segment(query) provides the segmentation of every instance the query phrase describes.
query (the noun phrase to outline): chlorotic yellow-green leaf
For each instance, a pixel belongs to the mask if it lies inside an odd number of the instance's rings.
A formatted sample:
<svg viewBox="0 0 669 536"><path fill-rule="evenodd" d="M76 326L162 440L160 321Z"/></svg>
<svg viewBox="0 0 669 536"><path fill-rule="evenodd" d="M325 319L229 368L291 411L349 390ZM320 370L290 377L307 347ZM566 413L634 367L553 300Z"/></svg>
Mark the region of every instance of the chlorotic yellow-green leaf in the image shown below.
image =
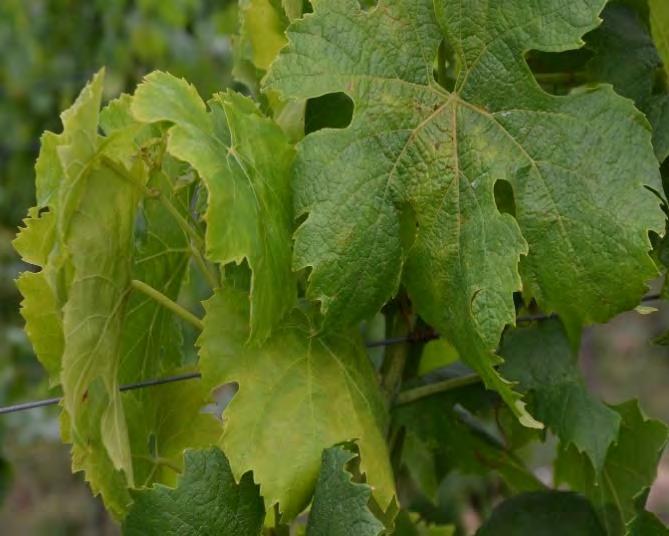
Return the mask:
<svg viewBox="0 0 669 536"><path fill-rule="evenodd" d="M129 432L129 439L133 457L133 468L137 486L142 487L157 483L174 486L179 473L183 468L183 453L186 448L204 448L217 444L221 431L221 423L210 413L201 412L208 398L200 380L189 380L160 386L137 393L124 393L123 398Z"/></svg>
<svg viewBox="0 0 669 536"><path fill-rule="evenodd" d="M130 536L258 536L261 532L265 514L262 500L250 474L243 475L238 484L233 476L227 459L219 449L214 448L206 450L188 450L185 456L185 471L174 490L161 485L146 490L133 493L135 503L123 525L123 535Z"/></svg>
<svg viewBox="0 0 669 536"><path fill-rule="evenodd" d="M368 506L372 491L368 485L352 481L352 475L347 469L347 464L357 457L356 455L343 447L333 447L324 451L319 475L315 490L306 532L307 536L347 536L355 534L357 536L376 536L383 533L384 525L373 515Z"/></svg>
<svg viewBox="0 0 669 536"><path fill-rule="evenodd" d="M244 40L248 40L251 51L252 61L256 68L266 71L281 49L287 43L285 32L289 21L279 0L242 0L240 4L241 34Z"/></svg>
<svg viewBox="0 0 669 536"><path fill-rule="evenodd" d="M80 419L90 386L98 379L109 403L100 414L101 439L114 466L124 471L129 482L133 484L132 463L117 374L120 361L124 312L130 292L129 287L132 276L131 256L133 241L134 218L140 196L138 186L145 181L144 170L139 166L129 174L139 183L133 184L105 165L94 161L100 144L97 135L102 79L97 77L70 114L64 113L65 143L58 148L65 177L59 195L58 232L69 257L72 273L67 300L63 310L64 348L61 377L64 396L64 407L70 416L74 442L85 446L89 430L80 426ZM74 118L93 122L94 128L86 123L80 130ZM81 155L86 155L87 160L81 161Z"/></svg>
<svg viewBox="0 0 669 536"><path fill-rule="evenodd" d="M21 314L26 321L25 330L28 337L40 362L47 371L51 385L56 385L58 381L64 344L62 321L58 301L44 273L25 272L17 279L17 287L24 298L21 304Z"/></svg>
<svg viewBox="0 0 669 536"><path fill-rule="evenodd" d="M561 448L555 466L555 484L568 484L573 490L581 493L593 501L608 535L617 536L625 534L625 526L637 516L638 498L645 493L655 480L659 458L667 443L668 431L666 424L648 419L641 411L636 400L612 407L621 416L621 430L617 442L610 447L601 476L596 475L587 457L580 453L572 446Z"/></svg>
<svg viewBox="0 0 669 536"><path fill-rule="evenodd" d="M358 335L346 334L318 335L311 314L295 309L262 346L248 346L248 305L245 293L228 289L217 292L206 304L205 328L198 342L203 382L212 388L235 381L240 387L223 414L224 430L220 445L229 458L236 478L248 471L253 471L255 481L259 484L268 510L278 503L284 519L291 520L307 505L317 480L323 450L344 441L355 441L359 447L364 473L378 503L385 509L394 497L394 485L385 442L386 412L372 368Z"/></svg>
<svg viewBox="0 0 669 536"><path fill-rule="evenodd" d="M40 268L39 272L23 272L15 282L23 298L21 305L21 314L26 322L25 330L39 360L48 372L50 385L58 385L64 342L62 320L59 301L54 286L49 279L53 274L46 270L49 256L54 245L55 233L55 213L48 211L40 215L36 206L30 210L28 216L24 221L25 225L14 240L13 245L24 261Z"/></svg>
<svg viewBox="0 0 669 536"><path fill-rule="evenodd" d="M59 135L45 135L43 149L38 162L38 201L48 203L49 211L40 219L33 213L33 220L17 243L18 248L27 259L43 266L30 287L25 278L19 286L25 291L24 304L30 331L36 320L29 315L38 307L35 300L43 300L52 337L63 340L62 350L55 345L48 359L50 371L55 372L59 363L64 407L68 415L68 429L65 434L73 441L73 466L75 470L87 467L86 452L99 448L116 469L123 472L129 483L133 484L132 463L117 376L123 305L127 299L130 274L129 252L132 248L134 216L139 198L138 188L101 163L97 157L105 146L98 134L98 119L104 74L100 71L82 92L72 107L62 114L64 131ZM53 237L48 242L52 250L47 254L47 247L34 248L35 225L48 225L52 217L54 226ZM143 180L141 166L133 171L139 184ZM89 474L94 488L96 476ZM36 341L38 353L43 341ZM56 353L62 353L60 364Z"/></svg>
<svg viewBox="0 0 669 536"><path fill-rule="evenodd" d="M58 135L47 133L38 162L38 201L44 210L33 209L14 245L26 260L42 268L38 273L24 273L17 283L24 297L23 313L34 348L49 372L51 383L63 385L62 436L72 447L73 471L83 471L94 493L100 493L112 514L121 519L131 501L127 488L159 482L173 484L181 467L184 448L213 445L220 434L220 424L213 416L200 413L208 398L199 381L120 394L120 385L182 371L180 327L168 311L145 296L132 291L131 280L138 278L176 300L190 255L189 238L164 205L152 197L140 201L145 185L168 200L183 216L189 212L190 192L184 188L178 194L160 159L154 160L139 145L151 135L146 126L131 119L128 96L113 102L99 121L102 74L97 75L69 110L63 114L64 132ZM105 136L98 134L101 121ZM151 145L161 145L158 137ZM197 426L186 434L187 426Z"/></svg>
<svg viewBox="0 0 669 536"><path fill-rule="evenodd" d="M571 329L585 323L602 321L638 303L656 269L649 255L648 229L661 231L663 220L658 201L643 185L661 188L647 122L630 102L617 96L610 87L594 88L561 98L542 91L523 58L529 49L556 52L580 47L582 35L597 25L605 0L488 2L484 0L381 0L370 10L362 10L356 0L318 0L312 14L292 23L287 32L289 42L266 77L266 89L280 92L281 98L304 99L344 91L356 105L351 125L341 130L324 129L308 136L299 144L294 191L298 215L308 215L296 234L294 267L312 267L308 296L321 302L327 323L352 323L371 316L396 292L402 277L419 313L455 344L461 356L480 374L489 388L496 389L527 425L536 426L517 396L492 368L501 361L493 353L505 325L514 323L513 292L521 289L548 311L558 311ZM433 64L443 39L454 52L457 78L453 91L444 90L434 79ZM494 186L504 180L512 187L516 214L500 213L495 204Z"/></svg>
<svg viewBox="0 0 669 536"><path fill-rule="evenodd" d="M296 296L295 278L291 270L291 247L292 215L290 180L293 151L282 131L269 119L262 116L253 102L243 96L231 92L216 95L209 103L210 112L191 85L164 73L157 72L148 76L135 95L132 110L136 118L145 122L169 121L174 124L169 133L168 150L172 155L192 165L205 182L209 191L209 203L206 216L207 226L206 236L207 256L213 261L225 264L247 260L253 273L251 295L251 336L258 340L266 339L271 329L294 304Z"/></svg>
<svg viewBox="0 0 669 536"><path fill-rule="evenodd" d="M667 76L669 77L669 4L663 0L649 0L651 31L658 51L662 59Z"/></svg>

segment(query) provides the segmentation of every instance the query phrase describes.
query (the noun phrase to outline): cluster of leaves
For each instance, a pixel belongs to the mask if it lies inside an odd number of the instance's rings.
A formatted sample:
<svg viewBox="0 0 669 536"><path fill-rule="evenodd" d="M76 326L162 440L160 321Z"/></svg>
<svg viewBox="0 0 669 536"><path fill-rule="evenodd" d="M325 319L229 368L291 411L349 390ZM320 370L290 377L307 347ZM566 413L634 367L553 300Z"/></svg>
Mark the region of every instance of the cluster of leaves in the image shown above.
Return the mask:
<svg viewBox="0 0 669 536"><path fill-rule="evenodd" d="M666 205L659 166L668 154L669 118L665 118L668 14L662 2L617 2L605 8L605 1L381 0L376 4L347 0L243 0L235 72L254 98L231 91L214 94L206 103L188 82L157 70L134 91L103 106L104 72L98 73L62 117L62 134L44 133L36 166L36 200L14 245L25 260L39 268L19 277L26 328L40 361L63 392L62 435L72 446L73 464L130 534L280 534L308 508L308 521L298 527L309 535L452 534L454 520L433 516L439 484L454 473L497 475L510 497L482 526L479 534L581 534L667 534L667 529L643 507L668 435L666 425L646 418L635 401L609 407L588 392L577 365L581 328L635 307L663 266ZM550 433L560 440L553 478L572 492L551 491L524 464L520 449ZM196 267L211 291L202 320L176 303L190 267ZM196 368L203 379L121 394L122 384ZM183 356L179 318L200 329L197 365ZM380 330L396 342L375 361L366 350L362 334ZM539 310L560 317L515 328L517 312ZM455 363L427 373L426 359L445 349ZM409 345L426 332L441 334L441 341ZM216 395L233 383L238 388L227 405Z"/></svg>

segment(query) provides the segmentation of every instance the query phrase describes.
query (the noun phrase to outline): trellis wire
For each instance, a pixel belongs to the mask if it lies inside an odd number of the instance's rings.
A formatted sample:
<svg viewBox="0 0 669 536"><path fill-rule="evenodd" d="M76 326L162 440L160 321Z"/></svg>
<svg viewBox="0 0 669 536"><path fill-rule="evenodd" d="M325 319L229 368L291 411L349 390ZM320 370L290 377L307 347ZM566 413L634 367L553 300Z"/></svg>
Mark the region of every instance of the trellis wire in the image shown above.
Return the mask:
<svg viewBox="0 0 669 536"><path fill-rule="evenodd" d="M120 392L130 391L149 387L162 385L201 378L201 373L197 372L193 372L155 379L151 379L124 385L119 388ZM428 342L440 338L439 334L432 331L415 334L403 337L388 338L383 340L366 342L366 348L372 348L386 347L399 344ZM62 397L52 398L0 407L0 415L56 405L61 402ZM539 314L518 317L515 321L518 323L547 320L558 316L553 314ZM661 298L661 294L654 294L643 297L642 302L648 302L657 300Z"/></svg>

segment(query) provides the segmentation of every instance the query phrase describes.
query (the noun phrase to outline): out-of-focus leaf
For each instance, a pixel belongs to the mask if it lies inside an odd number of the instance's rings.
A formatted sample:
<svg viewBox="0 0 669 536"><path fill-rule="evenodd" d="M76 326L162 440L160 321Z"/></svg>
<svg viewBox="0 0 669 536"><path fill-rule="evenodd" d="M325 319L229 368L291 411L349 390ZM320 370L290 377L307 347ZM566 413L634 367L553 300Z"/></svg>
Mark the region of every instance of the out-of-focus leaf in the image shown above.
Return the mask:
<svg viewBox="0 0 669 536"><path fill-rule="evenodd" d="M602 536L606 535L590 503L584 498L574 493L553 491L526 493L507 500L497 507L491 516L475 535L480 536L518 536L522 535L543 536Z"/></svg>

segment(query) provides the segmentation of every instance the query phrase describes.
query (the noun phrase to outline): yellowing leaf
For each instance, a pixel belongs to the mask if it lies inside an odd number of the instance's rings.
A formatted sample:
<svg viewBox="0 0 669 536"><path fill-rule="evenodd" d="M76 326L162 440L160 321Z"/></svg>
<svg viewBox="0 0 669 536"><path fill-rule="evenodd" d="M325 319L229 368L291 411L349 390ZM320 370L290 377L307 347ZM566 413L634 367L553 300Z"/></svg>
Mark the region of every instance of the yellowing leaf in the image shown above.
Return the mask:
<svg viewBox="0 0 669 536"><path fill-rule="evenodd" d="M278 0L243 0L240 7L241 15L241 33L244 39L248 40L252 53L253 64L259 69L266 71L281 49L287 42L284 32L288 24L288 18L285 14L283 8Z"/></svg>
<svg viewBox="0 0 669 536"><path fill-rule="evenodd" d="M293 158L293 150L282 131L270 119L264 118L251 100L231 92L216 95L210 102L210 112L191 85L164 73L157 72L148 76L135 95L131 110L138 120L146 122L168 121L174 124L169 133L168 151L174 156L192 165L205 182L209 191L209 203L206 216L207 226L206 236L207 256L213 261L223 264L247 260L253 273L250 316L252 337L261 340L268 336L272 328L293 305L296 298L295 278L291 269L291 247L292 217L290 175Z"/></svg>
<svg viewBox="0 0 669 536"><path fill-rule="evenodd" d="M323 450L341 442L356 441L360 451L363 471L378 503L385 508L394 496L394 484L385 443L386 411L371 367L359 337L344 335L317 335L311 314L296 309L262 346L245 346L248 335L248 306L245 294L230 289L217 292L206 304L205 328L199 340L203 381L212 388L226 383L237 382L239 390L223 414L224 428L221 444L229 459L236 478L252 470L268 509L278 503L284 518L291 520L307 505L317 480Z"/></svg>
<svg viewBox="0 0 669 536"><path fill-rule="evenodd" d="M126 488L156 482L174 483L185 446L206 446L212 444L220 432L220 425L212 416L199 414L207 399L198 382L121 395L119 385L166 374L181 368L181 337L179 327L166 309L131 290L131 280L139 277L173 299L177 297L190 252L188 239L166 207L150 198L139 208L145 181L183 211L187 210L188 200L173 194L172 180L160 169L154 169L149 177L145 163L134 155L140 149L134 138L146 135L146 127L133 121L128 112L128 97L118 100L106 111L105 137L98 134L102 81L101 73L84 90L72 108L63 114L64 133L47 135L38 162L38 197L48 210L41 213L33 208L15 245L25 259L42 267L42 272L24 274L17 283L24 296L23 309L31 339L54 384L61 383L64 395L62 422L62 437L72 444L73 470L83 470L94 493L101 493L110 512L122 518L131 500ZM184 426L197 425L197 431L184 434Z"/></svg>

